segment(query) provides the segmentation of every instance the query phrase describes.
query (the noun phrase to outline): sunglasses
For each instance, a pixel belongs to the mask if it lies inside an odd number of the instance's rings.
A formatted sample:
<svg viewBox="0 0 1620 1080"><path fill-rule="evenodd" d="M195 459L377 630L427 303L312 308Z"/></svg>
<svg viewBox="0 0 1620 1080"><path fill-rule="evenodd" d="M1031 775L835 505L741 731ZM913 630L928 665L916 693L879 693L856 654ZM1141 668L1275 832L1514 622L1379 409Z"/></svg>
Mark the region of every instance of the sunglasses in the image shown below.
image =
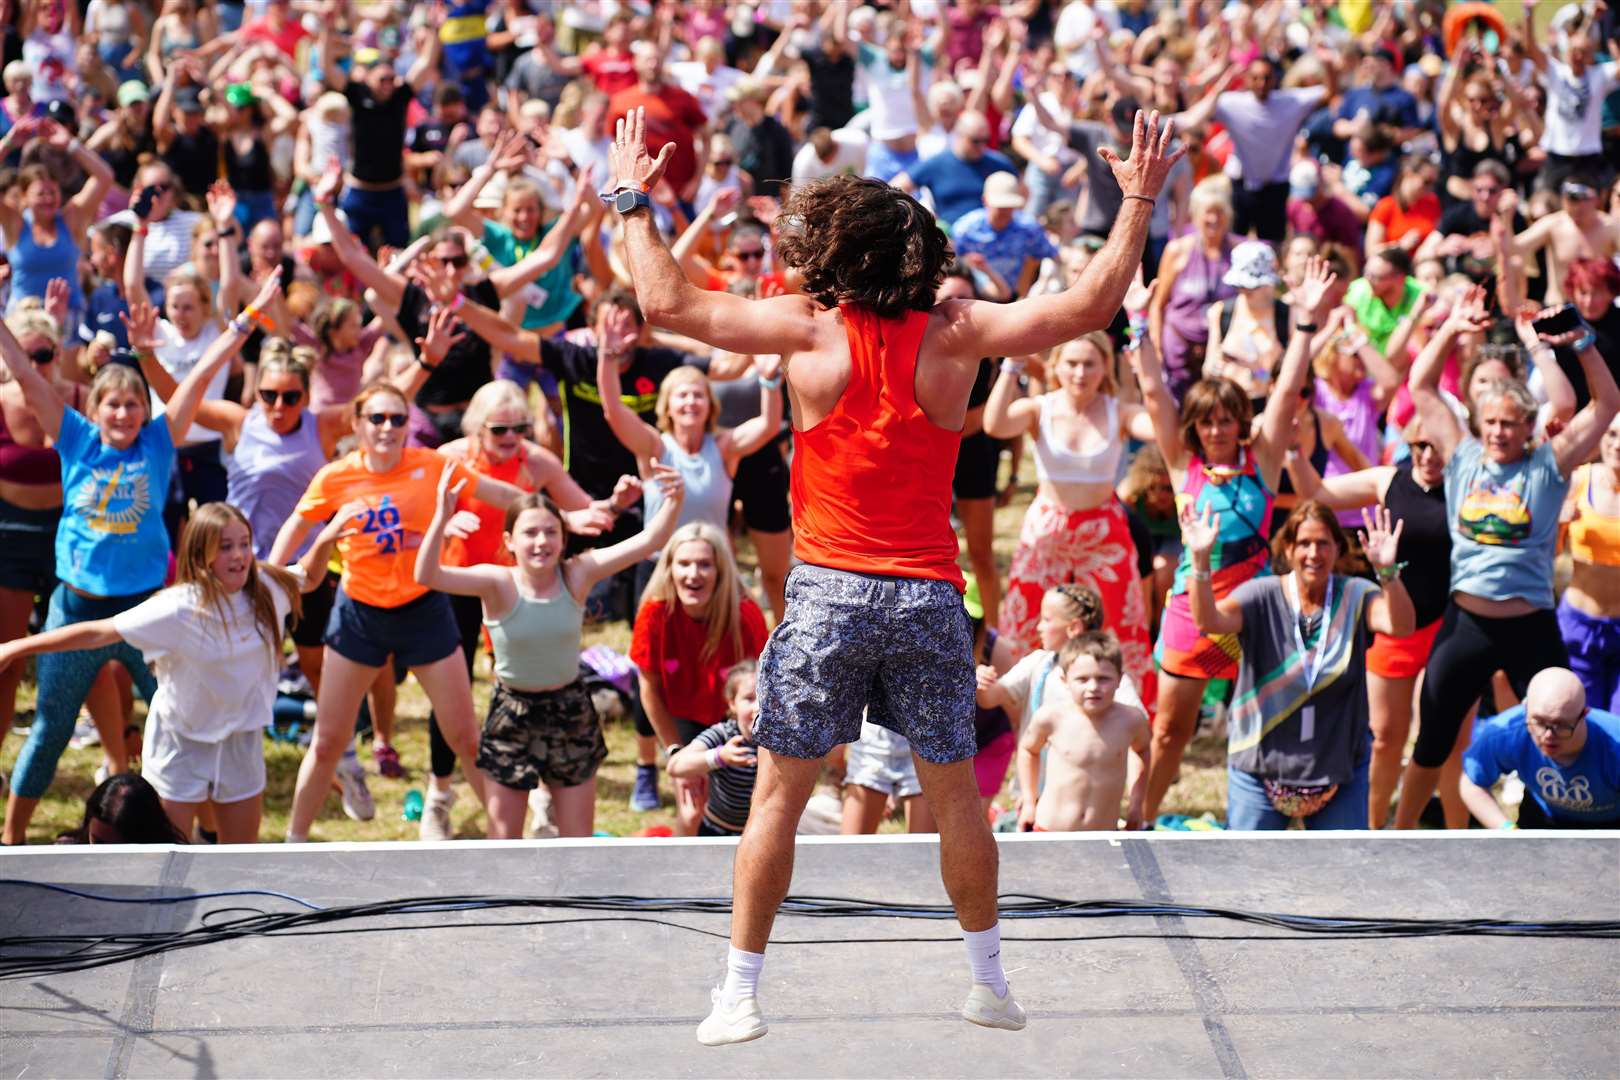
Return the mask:
<svg viewBox="0 0 1620 1080"><path fill-rule="evenodd" d="M57 357L57 349L48 347L44 347L27 353L29 359L36 365L42 366L53 362Z"/></svg>
<svg viewBox="0 0 1620 1080"><path fill-rule="evenodd" d="M970 137L966 140L970 145L983 146L989 145L990 140L987 135L982 137Z"/></svg>
<svg viewBox="0 0 1620 1080"><path fill-rule="evenodd" d="M736 258L744 260L764 259L765 252L761 249L755 250L737 251L733 253Z"/></svg>
<svg viewBox="0 0 1620 1080"><path fill-rule="evenodd" d="M1419 440L1408 444L1410 451L1414 456L1421 453L1433 452L1437 449L1434 443L1424 440Z"/></svg>
<svg viewBox="0 0 1620 1080"><path fill-rule="evenodd" d="M734 159L727 158L725 159L713 159L709 162L711 166L722 168L728 168L735 164Z"/></svg>
<svg viewBox="0 0 1620 1080"><path fill-rule="evenodd" d="M468 267L470 260L469 256L463 254L449 257L433 256L435 260L443 264L458 269Z"/></svg>
<svg viewBox="0 0 1620 1080"><path fill-rule="evenodd" d="M494 436L505 436L510 434L527 435L532 429L532 422L523 422L512 424L502 424L486 423L485 427Z"/></svg>
<svg viewBox="0 0 1620 1080"><path fill-rule="evenodd" d="M408 421L408 415L404 413L385 413L379 412L367 414L364 418L374 427L380 428L386 425L398 429L405 427Z"/></svg>
<svg viewBox="0 0 1620 1080"><path fill-rule="evenodd" d="M265 389L261 388L258 392L258 396L265 405L272 407L283 404L289 407L297 406L301 402L304 392L300 389L278 391L273 389Z"/></svg>

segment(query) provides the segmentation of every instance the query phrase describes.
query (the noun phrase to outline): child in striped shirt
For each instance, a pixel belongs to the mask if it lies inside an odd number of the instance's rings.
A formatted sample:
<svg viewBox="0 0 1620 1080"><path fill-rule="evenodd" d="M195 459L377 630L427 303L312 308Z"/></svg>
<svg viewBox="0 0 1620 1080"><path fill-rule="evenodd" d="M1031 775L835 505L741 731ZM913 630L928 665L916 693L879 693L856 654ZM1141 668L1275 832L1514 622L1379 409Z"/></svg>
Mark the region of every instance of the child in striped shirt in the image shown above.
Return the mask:
<svg viewBox="0 0 1620 1080"><path fill-rule="evenodd" d="M704 730L669 761L668 768L673 779L709 776L707 803L696 836L740 836L747 821L756 778L757 752L752 733L758 709L755 662L745 661L730 668L724 688L728 717Z"/></svg>

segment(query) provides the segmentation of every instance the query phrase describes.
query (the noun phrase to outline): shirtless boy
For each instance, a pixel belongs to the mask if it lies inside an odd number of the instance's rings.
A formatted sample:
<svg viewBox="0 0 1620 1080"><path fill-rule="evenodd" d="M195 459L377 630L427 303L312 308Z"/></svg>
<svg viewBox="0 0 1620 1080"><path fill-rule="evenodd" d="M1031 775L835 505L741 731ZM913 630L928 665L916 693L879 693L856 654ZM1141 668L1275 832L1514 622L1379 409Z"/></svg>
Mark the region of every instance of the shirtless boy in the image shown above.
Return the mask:
<svg viewBox="0 0 1620 1080"><path fill-rule="evenodd" d="M1115 829L1127 776L1127 751L1137 753L1140 766L1130 797L1126 829L1141 829L1151 744L1151 729L1145 713L1115 701L1122 670L1121 649L1111 633L1090 631L1066 642L1058 655L1068 695L1057 695L1036 712L1022 738L1017 768L1021 792L1018 822L1021 831L1048 832ZM1050 745L1044 789L1040 784L1041 752Z"/></svg>

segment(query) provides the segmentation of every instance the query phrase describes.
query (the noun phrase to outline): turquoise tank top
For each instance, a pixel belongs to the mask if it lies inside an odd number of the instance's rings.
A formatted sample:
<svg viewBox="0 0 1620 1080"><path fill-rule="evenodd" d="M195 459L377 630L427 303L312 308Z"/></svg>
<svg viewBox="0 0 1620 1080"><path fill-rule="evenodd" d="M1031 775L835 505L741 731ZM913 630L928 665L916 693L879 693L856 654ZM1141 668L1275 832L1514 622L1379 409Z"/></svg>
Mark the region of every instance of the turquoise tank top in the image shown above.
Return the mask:
<svg viewBox="0 0 1620 1080"><path fill-rule="evenodd" d="M565 583L559 580L554 596L541 598L525 596L520 591L517 606L499 621L484 620L493 648L495 674L502 684L512 690L534 692L564 687L578 679L581 642L582 610Z"/></svg>

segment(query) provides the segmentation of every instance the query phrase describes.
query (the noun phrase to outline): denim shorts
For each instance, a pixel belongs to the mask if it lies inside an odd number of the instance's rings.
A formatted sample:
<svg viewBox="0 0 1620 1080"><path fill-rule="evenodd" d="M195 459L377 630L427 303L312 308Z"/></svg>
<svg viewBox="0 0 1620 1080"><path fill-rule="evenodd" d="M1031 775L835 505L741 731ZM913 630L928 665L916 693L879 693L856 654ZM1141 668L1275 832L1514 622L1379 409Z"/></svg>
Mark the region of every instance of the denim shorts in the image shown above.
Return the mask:
<svg viewBox="0 0 1620 1080"><path fill-rule="evenodd" d="M452 655L462 647L453 610L446 594L431 591L414 600L395 608L383 608L355 600L340 586L327 623L325 645L347 659L364 666L378 668L385 666L392 655L396 664L408 668L428 665Z"/></svg>
<svg viewBox="0 0 1620 1080"><path fill-rule="evenodd" d="M787 611L761 654L756 742L774 753L797 758L819 758L839 744L858 741L863 717L907 738L918 757L939 765L974 757L975 681L970 623L959 591L949 582L935 579L882 577L801 564L792 571L786 585Z"/></svg>

